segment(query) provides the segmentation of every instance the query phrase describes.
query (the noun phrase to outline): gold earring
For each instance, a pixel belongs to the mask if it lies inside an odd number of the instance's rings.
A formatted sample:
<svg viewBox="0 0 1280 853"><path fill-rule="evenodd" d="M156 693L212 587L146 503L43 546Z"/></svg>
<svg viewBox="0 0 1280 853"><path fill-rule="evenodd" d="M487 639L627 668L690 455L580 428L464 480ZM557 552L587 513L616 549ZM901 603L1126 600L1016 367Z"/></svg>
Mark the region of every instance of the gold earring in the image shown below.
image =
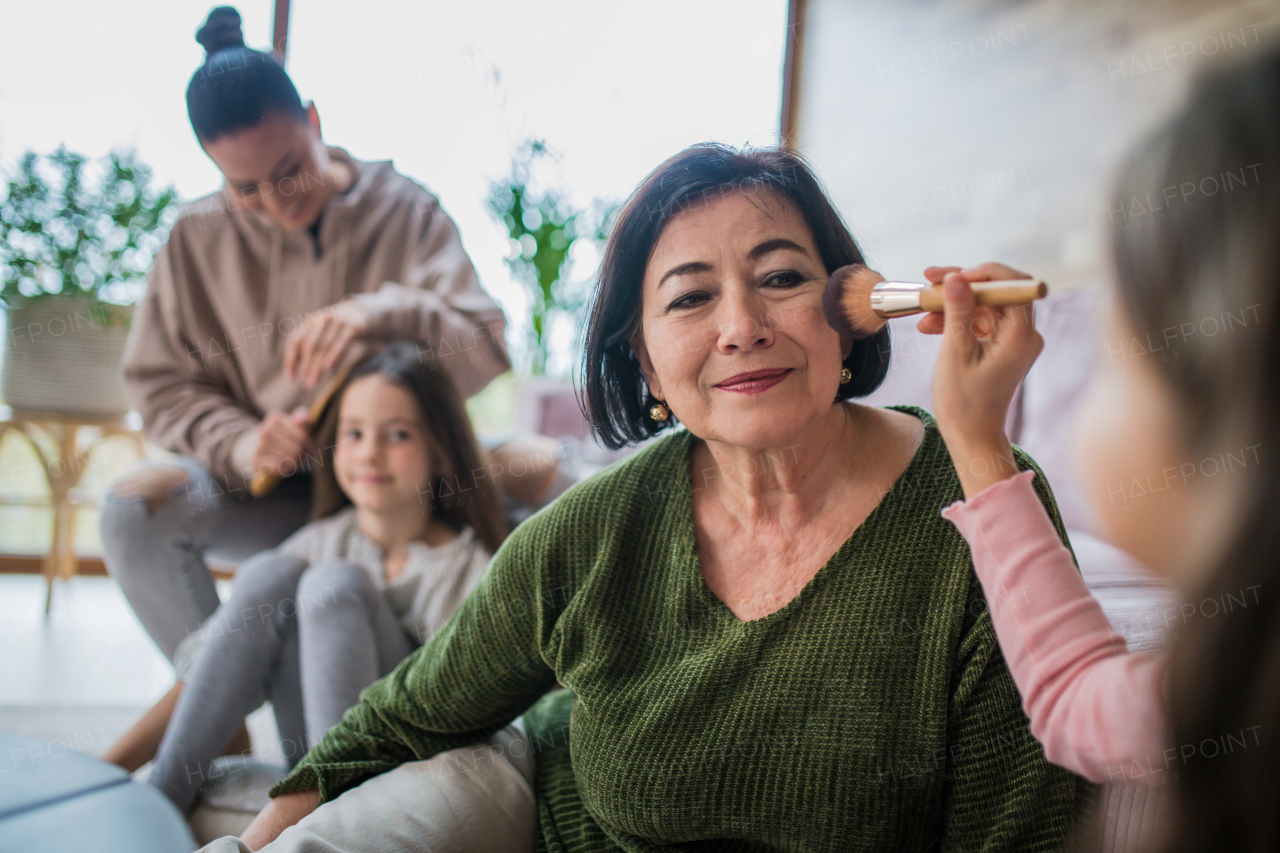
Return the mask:
<svg viewBox="0 0 1280 853"><path fill-rule="evenodd" d="M843 367L841 371L840 378L841 384L846 384L850 382L853 377L849 367Z"/></svg>
<svg viewBox="0 0 1280 853"><path fill-rule="evenodd" d="M670 413L668 408L663 402L658 401L650 408L649 413L652 420L659 423L664 422L668 419Z"/></svg>

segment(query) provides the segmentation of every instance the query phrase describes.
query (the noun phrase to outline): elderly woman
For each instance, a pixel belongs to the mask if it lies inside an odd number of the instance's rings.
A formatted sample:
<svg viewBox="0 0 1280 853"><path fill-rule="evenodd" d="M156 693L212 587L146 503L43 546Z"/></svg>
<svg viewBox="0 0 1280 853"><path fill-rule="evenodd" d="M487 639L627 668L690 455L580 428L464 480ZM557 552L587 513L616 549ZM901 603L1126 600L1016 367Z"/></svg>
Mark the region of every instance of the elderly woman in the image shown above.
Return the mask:
<svg viewBox="0 0 1280 853"><path fill-rule="evenodd" d="M1032 736L994 636L965 542L938 511L963 495L933 419L920 409L877 409L848 402L879 385L889 362L887 335L858 342L841 338L824 320L821 295L830 271L863 258L804 162L788 151L736 151L706 144L679 153L646 179L623 210L608 245L590 320L585 360L586 402L599 438L612 447L669 431L637 454L578 486L515 531L452 621L391 675L376 683L279 786L245 841L257 845L326 800L377 850L408 849L421 842L402 827L418 787L451 783L423 772L394 792L378 780L394 768L484 740L520 715L535 749L536 834L525 849L649 851L671 845L688 850L1058 850L1083 782L1047 763ZM1061 530L1049 487L1037 472L1035 488ZM489 744L519 760L523 740Z"/></svg>

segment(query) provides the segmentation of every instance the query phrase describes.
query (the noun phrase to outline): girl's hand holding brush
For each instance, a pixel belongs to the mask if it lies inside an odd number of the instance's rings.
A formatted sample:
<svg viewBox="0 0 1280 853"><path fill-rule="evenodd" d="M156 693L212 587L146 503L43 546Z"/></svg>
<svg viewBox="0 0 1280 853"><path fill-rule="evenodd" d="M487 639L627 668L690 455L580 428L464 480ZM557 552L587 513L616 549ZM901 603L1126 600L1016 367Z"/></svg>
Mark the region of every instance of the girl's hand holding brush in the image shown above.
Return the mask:
<svg viewBox="0 0 1280 853"><path fill-rule="evenodd" d="M972 284L985 281L1029 278L1024 274L999 264L989 263L966 269L929 267L925 276L944 290L945 314L927 314L917 325L922 333L944 335L935 367L932 386L934 413L960 479L966 499L1018 472L1004 425L1009 407L1017 388L1043 348L1043 339L1034 326L1033 305L976 306Z"/></svg>
<svg viewBox="0 0 1280 853"><path fill-rule="evenodd" d="M1017 473L1010 444L1004 433L1004 420L1015 390L1044 344L1034 327L1031 303L1047 294L1046 284L1000 264L988 263L964 271L957 267L931 267L926 270L927 283L888 281L862 264L847 265L832 273L824 290L823 309L829 324L843 335L862 340L880 333L891 318L926 313L917 326L922 333L946 335L935 369L933 382L934 412L968 498L997 481Z"/></svg>

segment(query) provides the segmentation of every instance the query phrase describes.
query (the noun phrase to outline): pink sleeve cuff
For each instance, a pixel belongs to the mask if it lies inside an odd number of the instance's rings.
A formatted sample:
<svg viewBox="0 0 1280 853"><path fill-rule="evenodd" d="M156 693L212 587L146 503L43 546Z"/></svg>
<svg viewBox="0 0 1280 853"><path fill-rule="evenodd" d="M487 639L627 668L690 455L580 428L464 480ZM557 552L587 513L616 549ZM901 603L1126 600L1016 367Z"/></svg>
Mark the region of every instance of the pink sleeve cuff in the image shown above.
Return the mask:
<svg viewBox="0 0 1280 853"><path fill-rule="evenodd" d="M943 509L941 513L944 518L952 522L965 534L964 525L973 525L971 517L980 512L985 505L995 502L997 511L1005 511L1011 509L1017 509L1019 505L1025 503L1024 496L1029 491L1034 495L1033 481L1035 474L1035 470L1026 470L989 486L968 500L958 500ZM1037 496L1035 505L1040 506Z"/></svg>
<svg viewBox="0 0 1280 853"><path fill-rule="evenodd" d="M1165 655L1128 654L1124 639L1113 628L1085 582L1033 486L1035 472L1028 470L988 487L968 500L955 502L941 512L967 540L1000 648L1021 695L1034 734L1044 746L1048 759L1095 781L1151 781L1167 774L1166 726L1160 689Z"/></svg>

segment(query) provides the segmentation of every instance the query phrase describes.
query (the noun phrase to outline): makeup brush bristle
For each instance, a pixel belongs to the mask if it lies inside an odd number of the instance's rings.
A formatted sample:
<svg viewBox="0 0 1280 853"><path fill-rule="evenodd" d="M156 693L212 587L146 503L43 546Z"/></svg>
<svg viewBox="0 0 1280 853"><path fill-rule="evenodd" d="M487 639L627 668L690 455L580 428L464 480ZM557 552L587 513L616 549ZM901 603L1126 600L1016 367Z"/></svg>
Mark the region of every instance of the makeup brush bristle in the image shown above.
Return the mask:
<svg viewBox="0 0 1280 853"><path fill-rule="evenodd" d="M842 334L858 339L863 339L872 336L885 326L887 320L876 314L870 307L870 294L875 285L885 280L881 275L861 264L851 264L838 269L830 276L824 292L823 307L826 318L831 326Z"/></svg>

